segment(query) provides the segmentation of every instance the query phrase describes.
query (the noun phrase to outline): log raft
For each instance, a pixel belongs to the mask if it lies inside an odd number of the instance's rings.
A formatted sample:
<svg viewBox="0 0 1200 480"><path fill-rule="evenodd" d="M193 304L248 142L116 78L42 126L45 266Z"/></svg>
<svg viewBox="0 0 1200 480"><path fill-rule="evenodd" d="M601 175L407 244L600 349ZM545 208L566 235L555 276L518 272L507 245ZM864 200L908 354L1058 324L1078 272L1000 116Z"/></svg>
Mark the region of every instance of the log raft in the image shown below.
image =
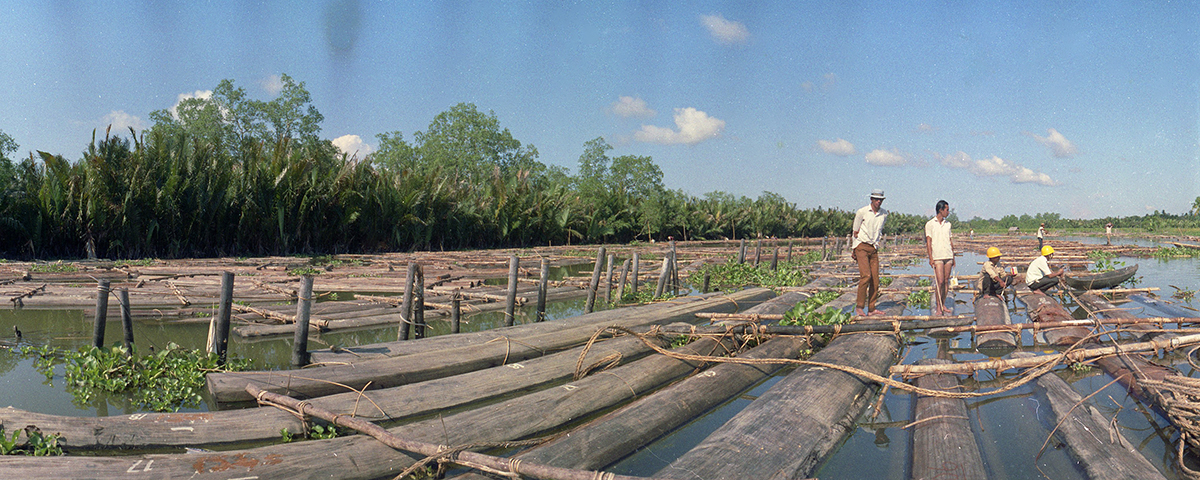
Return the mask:
<svg viewBox="0 0 1200 480"><path fill-rule="evenodd" d="M1003 300L997 297L988 295L977 298L974 303L976 322L978 326L1011 325L1011 321L1006 304ZM1005 331L990 331L976 334L976 347L980 352L993 356L999 357L1011 352L1018 346L1019 332Z"/></svg>

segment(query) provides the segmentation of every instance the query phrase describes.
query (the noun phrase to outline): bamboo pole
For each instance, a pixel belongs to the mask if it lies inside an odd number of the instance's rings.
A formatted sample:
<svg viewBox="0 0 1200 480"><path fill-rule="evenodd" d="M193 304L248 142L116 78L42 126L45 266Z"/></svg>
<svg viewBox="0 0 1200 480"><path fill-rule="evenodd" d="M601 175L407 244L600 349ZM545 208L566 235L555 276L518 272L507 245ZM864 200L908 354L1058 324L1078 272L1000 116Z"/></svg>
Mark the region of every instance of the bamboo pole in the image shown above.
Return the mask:
<svg viewBox="0 0 1200 480"><path fill-rule="evenodd" d="M506 326L513 326L515 319L515 314L519 269L519 258L515 255L511 255L509 261L508 285L507 289L504 324Z"/></svg>
<svg viewBox="0 0 1200 480"><path fill-rule="evenodd" d="M1058 354L1038 356L1029 358L996 359L973 362L965 362L946 365L899 365L891 367L890 374L909 376L934 373L953 373L969 375L982 370L994 370L1001 371L1016 368L1024 368L1042 365L1050 361L1060 360L1068 362L1080 362L1103 356L1140 351L1172 350L1200 342L1200 334L1193 334L1164 339L1158 339L1121 345L1071 350Z"/></svg>

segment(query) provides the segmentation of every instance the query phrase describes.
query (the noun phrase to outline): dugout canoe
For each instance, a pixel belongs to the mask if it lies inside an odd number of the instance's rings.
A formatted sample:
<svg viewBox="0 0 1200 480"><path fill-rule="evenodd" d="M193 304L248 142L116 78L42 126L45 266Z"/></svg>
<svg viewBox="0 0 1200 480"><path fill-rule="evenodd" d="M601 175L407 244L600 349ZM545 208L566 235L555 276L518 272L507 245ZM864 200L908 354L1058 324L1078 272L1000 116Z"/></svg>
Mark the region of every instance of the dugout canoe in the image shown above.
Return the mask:
<svg viewBox="0 0 1200 480"><path fill-rule="evenodd" d="M1005 301L995 296L985 295L976 299L974 303L976 322L978 326L1012 325ZM975 334L976 350L993 357L1001 357L1015 350L1018 345L1018 339L1019 332L1001 331L994 331Z"/></svg>
<svg viewBox="0 0 1200 480"><path fill-rule="evenodd" d="M1138 268L1138 264L1134 264L1120 269L1103 272L1087 273L1074 273L1068 272L1063 275L1063 282L1068 286L1076 290L1087 290L1111 288L1121 284L1136 274Z"/></svg>
<svg viewBox="0 0 1200 480"><path fill-rule="evenodd" d="M774 295L769 289L748 289L743 291L665 308L619 309L616 316L591 314L579 316L561 324L569 327L542 333L558 322L544 322L503 329L495 339L456 348L434 348L421 353L348 364L327 364L296 370L211 373L206 376L209 392L218 404L253 401L244 388L250 382L264 390L304 399L345 392L349 388L385 388L413 383L521 361L583 344L600 329L611 325L631 328L682 321L695 323L694 313L701 311L730 311L741 305L756 304ZM442 345L461 335L444 335L427 339L406 341L413 345L425 342ZM450 340L434 341L448 336ZM526 336L527 332L541 333Z"/></svg>

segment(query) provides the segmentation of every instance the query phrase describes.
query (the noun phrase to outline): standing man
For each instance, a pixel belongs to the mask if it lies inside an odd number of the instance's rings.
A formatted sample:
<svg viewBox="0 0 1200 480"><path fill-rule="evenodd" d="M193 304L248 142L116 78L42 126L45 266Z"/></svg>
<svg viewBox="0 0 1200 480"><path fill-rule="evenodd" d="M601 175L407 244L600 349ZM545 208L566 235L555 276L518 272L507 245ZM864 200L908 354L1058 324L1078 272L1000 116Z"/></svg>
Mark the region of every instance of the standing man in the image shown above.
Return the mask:
<svg viewBox="0 0 1200 480"><path fill-rule="evenodd" d="M882 189L875 189L871 192L869 205L861 208L856 212L851 235L853 239L852 251L860 272L857 294L855 313L859 315L882 315L876 311L876 301L879 295L880 281L879 262L877 250L888 211L880 207L885 197Z"/></svg>
<svg viewBox="0 0 1200 480"><path fill-rule="evenodd" d="M1112 223L1110 222L1106 224L1105 228L1106 234L1106 243L1107 245L1111 245Z"/></svg>
<svg viewBox="0 0 1200 480"><path fill-rule="evenodd" d="M948 315L953 313L952 309L945 306L945 301L948 291L948 282L955 263L951 235L951 224L946 218L949 214L948 202L940 199L935 206L936 215L925 224L925 241L930 266L934 269L935 305L933 315Z"/></svg>
<svg viewBox="0 0 1200 480"><path fill-rule="evenodd" d="M1044 244L1045 224L1041 223L1037 231L1037 236L1039 247L1038 245L1039 252L1043 248Z"/></svg>
<svg viewBox="0 0 1200 480"><path fill-rule="evenodd" d="M1041 255L1033 260L1027 269L1025 281L1030 290L1044 293L1059 282L1058 277L1062 276L1065 271L1061 268L1056 271L1052 270L1049 265L1050 258L1055 251L1051 246L1047 245L1040 250Z"/></svg>

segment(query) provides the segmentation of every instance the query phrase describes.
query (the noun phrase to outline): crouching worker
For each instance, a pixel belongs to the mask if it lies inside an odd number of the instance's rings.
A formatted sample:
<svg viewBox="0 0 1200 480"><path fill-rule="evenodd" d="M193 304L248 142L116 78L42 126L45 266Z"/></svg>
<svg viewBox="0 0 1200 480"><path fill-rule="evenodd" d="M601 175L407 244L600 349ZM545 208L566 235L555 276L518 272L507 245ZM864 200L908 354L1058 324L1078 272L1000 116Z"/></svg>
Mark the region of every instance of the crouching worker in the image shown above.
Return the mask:
<svg viewBox="0 0 1200 480"><path fill-rule="evenodd" d="M1025 282L1031 291L1037 291L1044 293L1059 283L1058 277L1062 276L1065 271L1061 268L1055 271L1050 268L1049 261L1055 250L1051 246L1047 245L1041 248L1041 255L1033 260L1030 264L1026 273Z"/></svg>
<svg viewBox="0 0 1200 480"><path fill-rule="evenodd" d="M1000 265L1001 253L997 247L990 247L987 251L988 262L984 262L980 276L979 291L979 296L994 296L1000 298L1005 288L1013 284L1015 273L1006 273Z"/></svg>

